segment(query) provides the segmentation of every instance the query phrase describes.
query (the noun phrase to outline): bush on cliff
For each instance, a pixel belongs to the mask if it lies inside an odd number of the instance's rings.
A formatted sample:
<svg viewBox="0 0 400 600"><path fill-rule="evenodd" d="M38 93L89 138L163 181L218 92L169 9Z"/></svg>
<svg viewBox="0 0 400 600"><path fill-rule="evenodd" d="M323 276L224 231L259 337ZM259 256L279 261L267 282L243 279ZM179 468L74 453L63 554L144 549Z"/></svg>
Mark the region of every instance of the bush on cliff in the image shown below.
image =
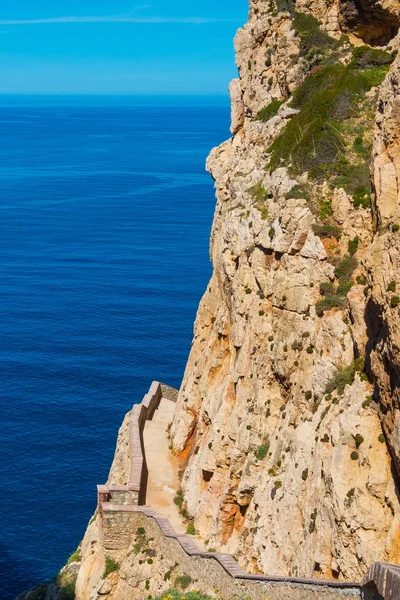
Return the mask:
<svg viewBox="0 0 400 600"><path fill-rule="evenodd" d="M311 50L316 49L320 51L324 49L336 49L340 44L339 42L331 37L324 31L320 27L320 23L316 18L309 14L296 12L293 21L293 28L300 37L300 52L301 56L308 54Z"/></svg>
<svg viewBox="0 0 400 600"><path fill-rule="evenodd" d="M331 393L336 390L339 394L343 394L346 386L350 385L354 382L356 373L363 373L364 365L364 359L358 358L350 365L345 367L339 368L334 376L331 381L327 384L325 392L327 394Z"/></svg>
<svg viewBox="0 0 400 600"><path fill-rule="evenodd" d="M327 64L316 67L293 94L291 107L300 110L287 124L269 148L271 171L283 165L290 165L294 173L309 172L312 177L318 180L326 179L327 175L342 178L340 184L352 193L360 186L368 191L370 186L368 165L369 153L365 153L367 158L356 153L356 158L349 160L347 148L349 131L346 124L357 112L357 107L371 88L381 84L393 59L389 53L383 53L376 56L367 49L358 49L353 50L352 60L347 66L342 64L332 55L332 64ZM301 21L309 15L295 16Z"/></svg>
<svg viewBox="0 0 400 600"><path fill-rule="evenodd" d="M105 570L103 576L104 579L108 577L112 572L118 571L120 567L119 563L115 561L115 560L108 556L106 556L105 563Z"/></svg>
<svg viewBox="0 0 400 600"><path fill-rule="evenodd" d="M284 101L276 100L278 99L273 99L270 104L269 104L264 108L259 111L254 119L259 121L266 122L270 120L273 117L277 115L280 108Z"/></svg>

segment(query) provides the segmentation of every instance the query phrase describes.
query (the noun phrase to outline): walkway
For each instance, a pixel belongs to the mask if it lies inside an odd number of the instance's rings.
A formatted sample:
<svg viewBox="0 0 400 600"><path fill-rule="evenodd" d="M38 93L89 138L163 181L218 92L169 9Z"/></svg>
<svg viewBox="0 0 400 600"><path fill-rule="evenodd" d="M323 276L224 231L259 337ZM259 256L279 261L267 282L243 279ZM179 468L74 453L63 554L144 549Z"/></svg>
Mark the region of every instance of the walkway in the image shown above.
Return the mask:
<svg viewBox="0 0 400 600"><path fill-rule="evenodd" d="M169 448L169 442L167 430L168 426L172 421L176 404L170 400L162 398L158 408L155 412L151 421L146 421L143 435L148 472L148 480L146 498L146 505L151 507L168 519L178 534L186 533L187 525L182 518L174 501L176 493L180 486L180 482L178 477L179 465L178 459L173 456ZM196 542L201 546L205 547L201 540L195 535Z"/></svg>
<svg viewBox="0 0 400 600"><path fill-rule="evenodd" d="M173 500L180 485L178 474L179 467L178 461L169 450L169 443L167 431L168 424L172 421L175 408L175 403L162 397L158 408L155 412L152 421L146 421L144 432L144 438L145 452L148 470L148 481L146 497L146 505L150 505L157 511L168 518L178 533L186 533L186 528Z"/></svg>

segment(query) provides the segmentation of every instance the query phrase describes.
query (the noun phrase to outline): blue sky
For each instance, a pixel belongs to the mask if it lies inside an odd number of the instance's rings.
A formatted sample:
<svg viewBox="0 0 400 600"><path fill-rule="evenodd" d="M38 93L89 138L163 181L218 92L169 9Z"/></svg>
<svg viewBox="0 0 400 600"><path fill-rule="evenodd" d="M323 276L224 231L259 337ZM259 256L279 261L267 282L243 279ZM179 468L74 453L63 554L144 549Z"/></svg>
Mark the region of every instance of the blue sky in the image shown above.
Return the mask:
<svg viewBox="0 0 400 600"><path fill-rule="evenodd" d="M53 2L46 0L14 0L0 3L0 94L212 94L219 95L226 94L229 81L237 72L234 63L233 38L237 28L246 22L248 0L138 0L134 2L127 0L60 0Z"/></svg>

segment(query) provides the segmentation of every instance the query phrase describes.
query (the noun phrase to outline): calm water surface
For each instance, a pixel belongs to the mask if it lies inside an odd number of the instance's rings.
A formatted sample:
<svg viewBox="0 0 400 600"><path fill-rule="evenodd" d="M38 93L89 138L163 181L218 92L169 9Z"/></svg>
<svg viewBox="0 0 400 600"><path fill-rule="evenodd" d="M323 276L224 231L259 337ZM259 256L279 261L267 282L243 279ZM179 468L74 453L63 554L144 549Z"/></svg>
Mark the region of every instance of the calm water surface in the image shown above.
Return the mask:
<svg viewBox="0 0 400 600"><path fill-rule="evenodd" d="M113 454L118 427L132 403L140 401L154 378L179 387L190 346L196 309L210 273L208 241L215 201L212 180L204 171L204 161L211 147L228 138L228 107L223 103L203 102L154 102L154 107L142 100L135 105L77 106L52 106L52 102L21 102L10 109L0 99L0 260L1 280L0 303L1 443L0 488L2 492L2 522L0 532L0 600L12 599L25 588L52 577L78 544L96 503L96 484L105 482Z"/></svg>

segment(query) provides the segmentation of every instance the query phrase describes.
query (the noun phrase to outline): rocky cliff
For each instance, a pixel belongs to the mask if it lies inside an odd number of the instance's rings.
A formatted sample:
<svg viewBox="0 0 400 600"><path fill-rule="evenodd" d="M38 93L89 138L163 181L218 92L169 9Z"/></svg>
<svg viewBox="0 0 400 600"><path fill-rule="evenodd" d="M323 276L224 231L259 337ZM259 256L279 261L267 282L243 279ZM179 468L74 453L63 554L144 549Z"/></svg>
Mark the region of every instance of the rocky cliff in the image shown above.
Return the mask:
<svg viewBox="0 0 400 600"><path fill-rule="evenodd" d="M400 3L396 0L251 0L249 22L237 34L235 42L239 78L231 83L233 137L211 153L207 166L215 181L217 204L211 239L212 278L198 310L193 343L172 428L173 450L186 460L182 486L186 509L209 546L234 554L247 571L359 580L374 560L400 562L400 515L398 477L400 463L399 404L400 357L400 58L396 58L399 45Z"/></svg>

